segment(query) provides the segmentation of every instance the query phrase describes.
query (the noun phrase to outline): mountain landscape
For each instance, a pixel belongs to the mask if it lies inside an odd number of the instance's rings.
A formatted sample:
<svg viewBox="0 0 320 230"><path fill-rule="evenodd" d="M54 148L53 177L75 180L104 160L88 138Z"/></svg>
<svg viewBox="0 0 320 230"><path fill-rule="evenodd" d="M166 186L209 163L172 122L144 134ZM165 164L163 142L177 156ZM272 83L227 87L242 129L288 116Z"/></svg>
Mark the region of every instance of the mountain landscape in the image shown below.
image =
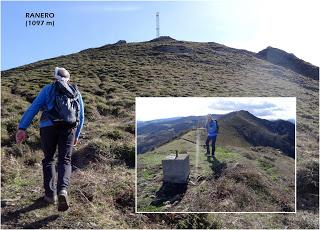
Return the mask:
<svg viewBox="0 0 320 230"><path fill-rule="evenodd" d="M172 140L193 129L196 127L205 126L205 117L189 116L191 117L186 117L166 119L156 120L137 123L137 153L140 154L152 149Z"/></svg>
<svg viewBox="0 0 320 230"><path fill-rule="evenodd" d="M215 211L295 211L295 175L294 153L295 145L295 129L294 124L284 120L270 121L258 118L246 111L242 110L219 116L217 120L219 125L219 134L216 141L218 148L215 159L207 158L205 149L206 133L203 122L207 116L192 117L193 123L186 123L191 117L164 121L156 123L150 122L142 127L144 138L139 143L139 125L137 126L138 140L138 150L140 145L144 146L144 139L163 140L161 137L155 137L157 130L161 130L158 134L169 138L172 131L177 127L184 127L185 132L179 136L175 136L167 143L158 148L153 147L151 151L138 156L138 211L174 211L191 212L204 211L208 212ZM168 183L161 185L163 175L161 161L168 155L177 152L189 154L191 167L190 180L183 191L177 192L175 187L179 188L183 185L173 184L167 190ZM167 128L165 133L161 127ZM198 126L193 125L195 122Z"/></svg>
<svg viewBox="0 0 320 230"><path fill-rule="evenodd" d="M40 61L1 72L1 202L2 228L310 228L319 229L319 175L318 146L319 80L308 73L303 74L288 67L257 57L256 53L232 48L213 42L201 43L197 42L179 41L169 37L161 37L150 41L133 43L121 42L88 49L81 52ZM297 97L297 147L296 151L297 169L297 212L284 214L247 214L243 213L223 214L149 214L135 213L135 124L135 99L139 96L208 96L212 97L227 96L275 96ZM70 70L72 82L78 85L84 99L86 120L80 143L75 149L73 159L72 185L70 190L71 208L67 213L58 213L55 206L44 206L40 199L43 194L41 161L43 156L40 148L37 117L28 130L28 140L22 145L16 145L14 139L15 130L22 114L44 85L50 83L53 71L57 65ZM243 152L243 148L235 146L218 149L219 162L209 162L200 154L199 164L207 174L194 178L195 187L202 191L198 186L212 175L226 194L217 194L221 190L207 191L202 196L208 198L233 197L216 207L220 209L255 209L255 204L250 202L247 208L240 205L243 197L246 202L251 199L259 203L265 198L271 198L261 208L265 210L275 209L285 211L293 211L292 182L292 163L294 159L279 153L272 148L268 151L254 147L247 152ZM256 183L262 191L252 197L245 191ZM184 198L185 204L181 200L180 208L187 208L188 200L196 198L194 193L185 193ZM177 139L155 148L157 152L164 148L173 148L174 143L184 141ZM282 198L277 179L286 185L289 195ZM185 139L192 138L194 134L192 130L185 133ZM304 61L304 67L318 68ZM285 168L280 168L286 160L289 165ZM193 209L198 209L200 204L195 202ZM285 182L282 173L289 176ZM255 159L256 151L262 155ZM284 55L284 59L290 59L289 55ZM233 192L234 184L239 186ZM241 174L234 175L235 170ZM145 152L142 157L149 155Z"/></svg>
<svg viewBox="0 0 320 230"><path fill-rule="evenodd" d="M240 147L255 146L267 146L279 149L285 154L295 158L295 125L288 121L281 120L271 121L258 118L246 111L243 110L223 115L213 115L218 121L221 135L218 140L218 144L238 146ZM204 128L206 123L206 116L191 116L189 117L175 118L159 120L137 123L137 153L139 154L153 149L181 136L182 135L196 128Z"/></svg>

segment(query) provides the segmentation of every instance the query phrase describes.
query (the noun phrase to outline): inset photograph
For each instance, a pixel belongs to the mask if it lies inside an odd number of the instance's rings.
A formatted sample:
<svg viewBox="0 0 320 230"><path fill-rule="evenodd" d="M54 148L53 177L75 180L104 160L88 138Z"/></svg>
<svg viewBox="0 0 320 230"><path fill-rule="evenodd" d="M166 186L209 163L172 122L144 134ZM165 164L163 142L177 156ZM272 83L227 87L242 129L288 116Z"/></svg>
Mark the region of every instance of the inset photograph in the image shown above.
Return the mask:
<svg viewBox="0 0 320 230"><path fill-rule="evenodd" d="M296 111L296 98L291 97L149 97L138 97L136 101L136 123L137 183L136 212L295 212L296 201L295 174L295 133Z"/></svg>

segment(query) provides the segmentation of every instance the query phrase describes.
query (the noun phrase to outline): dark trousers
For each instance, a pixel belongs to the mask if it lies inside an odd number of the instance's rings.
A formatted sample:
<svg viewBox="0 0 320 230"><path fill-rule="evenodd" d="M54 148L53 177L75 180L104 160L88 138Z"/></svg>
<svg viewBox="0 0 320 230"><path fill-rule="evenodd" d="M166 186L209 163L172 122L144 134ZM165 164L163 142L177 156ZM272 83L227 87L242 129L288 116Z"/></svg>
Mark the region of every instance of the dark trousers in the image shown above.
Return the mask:
<svg viewBox="0 0 320 230"><path fill-rule="evenodd" d="M212 153L213 157L215 154L215 150L216 136L208 136L206 142L207 154L210 154L210 147L209 149L210 142L211 140L212 149Z"/></svg>
<svg viewBox="0 0 320 230"><path fill-rule="evenodd" d="M53 197L52 196L62 189L68 189L69 185L72 167L71 166L71 158L72 152L75 136L75 128L72 128L64 126L49 126L47 127L40 128L41 145L44 153L44 159L42 160L43 170L44 183L45 195ZM58 162L57 167L55 161L55 153L58 145ZM56 166L58 172L57 185L55 181L56 175Z"/></svg>

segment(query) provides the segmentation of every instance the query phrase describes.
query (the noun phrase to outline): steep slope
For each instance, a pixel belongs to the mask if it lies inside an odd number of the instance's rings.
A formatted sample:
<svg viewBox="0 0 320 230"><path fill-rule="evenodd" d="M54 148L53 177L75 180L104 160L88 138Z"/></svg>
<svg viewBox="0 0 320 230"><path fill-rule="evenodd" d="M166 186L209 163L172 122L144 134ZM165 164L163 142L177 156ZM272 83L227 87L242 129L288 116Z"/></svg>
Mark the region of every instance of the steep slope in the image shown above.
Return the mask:
<svg viewBox="0 0 320 230"><path fill-rule="evenodd" d="M257 57L268 61L274 64L282 66L286 68L288 68L298 73L312 78L318 80L319 78L319 67L313 65L304 61L304 60L297 58L294 54L290 54L282 50L275 48L269 46L265 49L257 53Z"/></svg>
<svg viewBox="0 0 320 230"><path fill-rule="evenodd" d="M85 50L74 54L49 59L1 72L1 104L2 124L1 129L2 157L2 198L6 207L2 207L2 225L7 228L20 228L26 226L31 228L33 222L35 227L62 228L72 227L101 228L145 227L158 228L196 227L201 228L212 227L209 223L216 222L216 226L232 228L291 228L318 228L318 186L316 176L318 168L318 113L319 109L318 98L318 81L258 58L252 53L243 50L233 49L217 43L201 43L178 41L171 39L160 39L150 42L131 43L110 45ZM287 215L266 214L262 216L257 214L244 215L147 215L133 214L134 188L134 170L125 165L125 159L134 153L134 101L136 96L290 96L297 97L297 119L298 205L298 213ZM71 193L72 211L62 216L51 215L56 210L51 207L40 209L33 202L42 195L41 184L41 162L42 154L39 148L39 138L36 121L29 129L29 138L25 146L14 145L14 134L19 117L43 85L49 83L55 66L62 66L71 71L72 81L78 85L82 93L85 104L86 123L82 137L82 142L78 147L79 153L87 159L88 165L80 169L82 177L74 175L79 181L74 183ZM98 156L90 159L92 146ZM100 159L105 159L103 164L99 163ZM10 207L10 200L16 199Z"/></svg>

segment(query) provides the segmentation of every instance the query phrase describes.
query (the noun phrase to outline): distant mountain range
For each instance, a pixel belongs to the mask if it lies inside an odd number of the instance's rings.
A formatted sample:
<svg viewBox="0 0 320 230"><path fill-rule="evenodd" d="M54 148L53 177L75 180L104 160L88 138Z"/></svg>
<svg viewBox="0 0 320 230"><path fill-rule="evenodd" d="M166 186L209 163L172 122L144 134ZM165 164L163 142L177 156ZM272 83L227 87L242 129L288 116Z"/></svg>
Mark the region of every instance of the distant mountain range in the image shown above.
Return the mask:
<svg viewBox="0 0 320 230"><path fill-rule="evenodd" d="M220 127L219 136L216 144L225 145L246 147L253 146L267 146L279 149L284 153L294 158L295 156L295 126L292 122L281 120L270 121L256 117L247 111L243 110L222 115L214 115L217 119ZM163 119L145 122L139 122L137 125L137 139L138 143L137 150L139 154L149 151L174 139L175 139L189 131L196 128L204 127L206 122L206 116L190 116L188 117Z"/></svg>
<svg viewBox="0 0 320 230"><path fill-rule="evenodd" d="M198 127L204 126L205 122L205 116L188 116L190 117L175 118L155 120L156 121L138 122L137 125L137 142L138 140L137 150L138 154L143 153L170 141L195 128Z"/></svg>
<svg viewBox="0 0 320 230"><path fill-rule="evenodd" d="M139 121L138 119L137 124L138 125L141 127L145 125L159 123L173 121L184 117L173 117L171 118L167 118L159 119L144 121Z"/></svg>

